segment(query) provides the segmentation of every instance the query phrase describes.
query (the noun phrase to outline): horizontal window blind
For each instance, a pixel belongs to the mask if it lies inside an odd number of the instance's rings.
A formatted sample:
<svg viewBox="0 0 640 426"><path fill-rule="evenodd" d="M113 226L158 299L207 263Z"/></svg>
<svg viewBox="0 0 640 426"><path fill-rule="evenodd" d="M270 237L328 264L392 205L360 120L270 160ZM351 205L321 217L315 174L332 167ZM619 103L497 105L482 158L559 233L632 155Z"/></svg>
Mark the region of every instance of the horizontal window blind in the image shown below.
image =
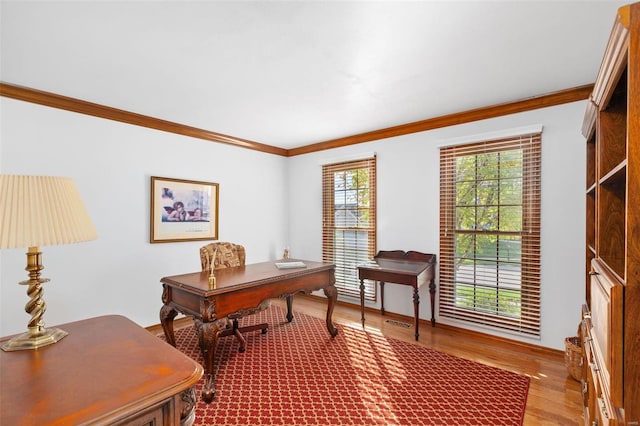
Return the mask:
<svg viewBox="0 0 640 426"><path fill-rule="evenodd" d="M338 294L360 298L360 283L357 276L357 265L372 259L376 252L376 156L365 159L324 165L322 182L323 192L323 260L336 264L336 285ZM365 284L365 299L376 301L376 284L368 281Z"/></svg>
<svg viewBox="0 0 640 426"><path fill-rule="evenodd" d="M442 148L440 152L440 282L439 312L442 316L535 336L540 336L540 200L541 134L537 133L517 137Z"/></svg>

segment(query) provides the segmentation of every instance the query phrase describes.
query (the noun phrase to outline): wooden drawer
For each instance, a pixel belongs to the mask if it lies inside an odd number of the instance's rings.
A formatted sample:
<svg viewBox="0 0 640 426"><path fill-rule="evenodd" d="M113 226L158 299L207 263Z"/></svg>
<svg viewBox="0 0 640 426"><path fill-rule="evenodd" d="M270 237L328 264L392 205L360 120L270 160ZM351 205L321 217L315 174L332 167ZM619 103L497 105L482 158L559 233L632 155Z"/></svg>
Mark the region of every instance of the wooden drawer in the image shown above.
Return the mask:
<svg viewBox="0 0 640 426"><path fill-rule="evenodd" d="M173 399L168 399L168 400L128 417L114 424L113 426L167 426L176 425L180 423L179 415L176 422L176 410Z"/></svg>
<svg viewBox="0 0 640 426"><path fill-rule="evenodd" d="M591 307L584 306L582 326L584 356L583 375L584 379L583 388L583 401L585 405L585 425L603 425L614 426L621 424L623 400L623 351L623 306L624 286L596 260L592 264L592 269L590 283L590 295Z"/></svg>
<svg viewBox="0 0 640 426"><path fill-rule="evenodd" d="M599 358L596 354L593 338L591 332L593 329L590 315L588 312L583 318L583 330L588 330L583 339L584 358L583 365L583 379L582 384L585 426L615 426L619 424L607 390L606 384L603 382L606 372L600 367Z"/></svg>
<svg viewBox="0 0 640 426"><path fill-rule="evenodd" d="M614 406L623 406L623 312L624 286L611 274L595 260L592 264L592 271L590 287L591 299L591 327L589 331L595 364L601 379L603 391Z"/></svg>

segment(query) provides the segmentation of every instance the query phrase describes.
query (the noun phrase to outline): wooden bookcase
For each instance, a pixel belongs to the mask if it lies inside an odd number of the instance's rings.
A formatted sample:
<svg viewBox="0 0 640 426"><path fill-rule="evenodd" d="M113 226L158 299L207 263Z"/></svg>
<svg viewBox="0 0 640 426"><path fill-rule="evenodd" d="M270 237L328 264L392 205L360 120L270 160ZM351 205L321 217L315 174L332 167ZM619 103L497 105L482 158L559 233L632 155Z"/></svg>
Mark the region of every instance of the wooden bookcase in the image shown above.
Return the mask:
<svg viewBox="0 0 640 426"><path fill-rule="evenodd" d="M581 328L583 339L583 394L585 425L640 425L640 2L619 9L586 113L582 130L586 140L586 295Z"/></svg>

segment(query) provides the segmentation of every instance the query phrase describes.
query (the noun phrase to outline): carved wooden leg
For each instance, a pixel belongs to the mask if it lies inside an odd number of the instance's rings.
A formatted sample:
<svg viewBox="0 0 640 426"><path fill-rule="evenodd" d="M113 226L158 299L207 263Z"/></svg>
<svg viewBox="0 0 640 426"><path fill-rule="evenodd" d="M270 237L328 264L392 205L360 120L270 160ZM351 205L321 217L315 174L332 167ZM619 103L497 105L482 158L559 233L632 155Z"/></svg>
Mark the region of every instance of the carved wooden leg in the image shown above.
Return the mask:
<svg viewBox="0 0 640 426"><path fill-rule="evenodd" d="M167 305L162 305L160 312L160 320L164 333L166 339L168 343L175 347L176 346L173 325L173 319L177 316L178 312L173 308Z"/></svg>
<svg viewBox="0 0 640 426"><path fill-rule="evenodd" d="M335 327L332 321L332 315L337 299L337 291L336 286L332 285L324 288L324 294L327 296L328 302L326 321L327 327L329 332L332 337L334 337L338 334L338 330Z"/></svg>
<svg viewBox="0 0 640 426"><path fill-rule="evenodd" d="M195 421L195 417L196 395L195 388L191 387L181 393L180 408L181 412L180 419L180 426L192 426Z"/></svg>
<svg viewBox="0 0 640 426"><path fill-rule="evenodd" d="M293 318L292 307L293 297L292 295L288 295L289 296L286 296L287 311L287 315L286 317L288 322L292 322Z"/></svg>
<svg viewBox="0 0 640 426"><path fill-rule="evenodd" d="M364 309L364 290L365 288L364 283L364 279L360 279L360 298L361 318L362 326L364 327L365 322Z"/></svg>
<svg viewBox="0 0 640 426"><path fill-rule="evenodd" d="M385 283L381 281L380 283L381 299L381 315L385 315L384 302L384 293Z"/></svg>
<svg viewBox="0 0 640 426"><path fill-rule="evenodd" d="M432 327L435 327L436 322L435 317L435 299L436 287L435 282L436 281L432 280L429 285L430 298L431 310L431 319Z"/></svg>
<svg viewBox="0 0 640 426"><path fill-rule="evenodd" d="M414 287L413 301L414 303L414 320L415 334L415 338L416 342L418 340L419 332L418 328L419 326L419 299L418 288Z"/></svg>
<svg viewBox="0 0 640 426"><path fill-rule="evenodd" d="M218 341L219 334L222 330L218 326L217 321L209 322L203 322L195 318L196 327L198 334L200 347L204 362L204 368L205 382L202 391L202 400L209 404L215 397L215 374L214 357Z"/></svg>

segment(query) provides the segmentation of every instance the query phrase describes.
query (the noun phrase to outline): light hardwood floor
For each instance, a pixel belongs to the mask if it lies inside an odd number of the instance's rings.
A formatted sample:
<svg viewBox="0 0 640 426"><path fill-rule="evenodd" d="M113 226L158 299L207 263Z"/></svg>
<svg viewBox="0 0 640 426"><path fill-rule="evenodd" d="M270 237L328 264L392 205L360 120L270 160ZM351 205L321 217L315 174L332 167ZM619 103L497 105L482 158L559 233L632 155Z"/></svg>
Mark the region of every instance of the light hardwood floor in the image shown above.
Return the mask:
<svg viewBox="0 0 640 426"><path fill-rule="evenodd" d="M421 322L419 342L415 342L413 325L409 328L387 323L386 319L412 324L412 318L390 314L383 317L376 311L369 309L365 314L365 326L367 330L405 341L412 342L461 357L526 375L531 377L531 381L525 414L524 425L583 425L580 384L569 376L564 361L564 352L537 348L502 339L496 339L450 327L442 326L431 327L430 322ZM312 296L295 296L293 310L324 319L326 313L326 299ZM334 310L333 322L361 328L360 311L357 305L339 303ZM286 308L284 301L274 300L273 303L281 304Z"/></svg>

